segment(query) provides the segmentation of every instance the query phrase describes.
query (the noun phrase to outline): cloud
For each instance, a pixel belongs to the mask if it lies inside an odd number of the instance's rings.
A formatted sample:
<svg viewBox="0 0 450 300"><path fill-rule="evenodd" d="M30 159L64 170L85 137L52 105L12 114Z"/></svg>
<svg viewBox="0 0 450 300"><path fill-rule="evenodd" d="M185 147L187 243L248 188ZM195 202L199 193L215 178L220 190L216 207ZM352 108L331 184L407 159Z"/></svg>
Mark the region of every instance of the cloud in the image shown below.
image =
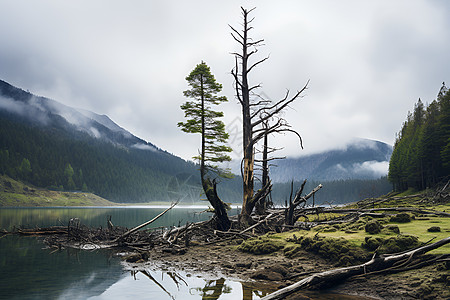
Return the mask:
<svg viewBox="0 0 450 300"><path fill-rule="evenodd" d="M95 128L94 127L90 127L88 133L92 136L96 138L100 138L101 136L100 132Z"/></svg>
<svg viewBox="0 0 450 300"><path fill-rule="evenodd" d="M388 175L389 161L381 161L383 162L375 161L365 161L367 162L353 164L352 168L354 173L364 176L365 175L372 175L375 177L380 177Z"/></svg>
<svg viewBox="0 0 450 300"><path fill-rule="evenodd" d="M142 150L151 151L155 151L157 150L154 146L146 144L136 144L132 145L132 148L134 148Z"/></svg>
<svg viewBox="0 0 450 300"><path fill-rule="evenodd" d="M1 97L0 95L0 109L3 109L9 112L21 115L24 115L26 108L26 104L13 100L9 98Z"/></svg>
<svg viewBox="0 0 450 300"><path fill-rule="evenodd" d="M230 52L239 51L239 45L231 38L228 24L240 28L240 1L207 1L196 0L187 2L153 1L94 1L61 2L38 0L31 6L26 0L4 1L0 5L0 59L2 66L0 78L34 93L54 99L67 105L107 115L122 127L164 149L188 159L197 153L199 138L181 132L176 124L184 118L180 106L185 100L182 91L188 88L184 79L200 60L206 61L219 82L223 84L223 94L229 98L229 103L218 109L224 111L226 124L241 115L240 106L234 98L233 80L230 74L234 59ZM401 0L397 1L323 1L246 1L246 7L255 7L253 37L265 39L265 44L254 58L271 57L251 73L251 84L262 83L261 91L275 99L282 97L287 89L295 91L311 80L304 98L294 104L285 116L293 127L303 135L305 149L301 151L296 140L288 135L271 138L274 145L283 147L286 154L295 155L326 150L357 136L393 143L395 134L419 97L425 102L431 102L435 97L442 81L448 81L450 42L449 5L444 1Z"/></svg>
<svg viewBox="0 0 450 300"><path fill-rule="evenodd" d="M43 124L47 124L49 120L47 115L44 109L40 106L38 102L36 102L34 97L30 98L28 102L30 105L26 103L18 101L8 98L0 96L0 109L5 110L11 113L19 115Z"/></svg>

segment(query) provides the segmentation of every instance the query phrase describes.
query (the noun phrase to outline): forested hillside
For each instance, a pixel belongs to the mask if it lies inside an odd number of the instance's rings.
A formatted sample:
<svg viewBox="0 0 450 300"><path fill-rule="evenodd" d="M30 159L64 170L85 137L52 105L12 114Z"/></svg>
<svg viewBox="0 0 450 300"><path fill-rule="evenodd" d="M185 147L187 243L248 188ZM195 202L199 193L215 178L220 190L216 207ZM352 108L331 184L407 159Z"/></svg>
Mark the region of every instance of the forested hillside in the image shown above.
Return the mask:
<svg viewBox="0 0 450 300"><path fill-rule="evenodd" d="M420 98L415 105L413 113L409 112L406 120L397 136L390 162L388 179L393 183L395 190L402 191L412 188L418 190L422 190L429 187L432 187L443 180L448 180L450 173L450 93L444 83L439 92L437 99L428 105L424 105Z"/></svg>
<svg viewBox="0 0 450 300"><path fill-rule="evenodd" d="M153 200L168 200L167 184L173 176L186 173L185 177L192 175L192 180L195 184L195 166L180 159L176 159L168 153L116 147L85 135L80 134L79 139L74 139L57 130L45 130L45 128L29 127L20 123L9 120L1 113L0 122L0 172L15 179L19 179L37 186L60 190L76 190L91 191L108 199L125 202L135 202Z"/></svg>
<svg viewBox="0 0 450 300"><path fill-rule="evenodd" d="M198 166L160 149L136 137L118 126L105 116L101 116L88 112L83 113L52 100L35 96L0 80L0 173L36 186L50 189L70 191L78 190L92 192L113 201L124 202L172 201L182 198L191 203L200 199L200 184ZM231 202L235 199L240 199L234 182L223 182L220 187L224 200Z"/></svg>

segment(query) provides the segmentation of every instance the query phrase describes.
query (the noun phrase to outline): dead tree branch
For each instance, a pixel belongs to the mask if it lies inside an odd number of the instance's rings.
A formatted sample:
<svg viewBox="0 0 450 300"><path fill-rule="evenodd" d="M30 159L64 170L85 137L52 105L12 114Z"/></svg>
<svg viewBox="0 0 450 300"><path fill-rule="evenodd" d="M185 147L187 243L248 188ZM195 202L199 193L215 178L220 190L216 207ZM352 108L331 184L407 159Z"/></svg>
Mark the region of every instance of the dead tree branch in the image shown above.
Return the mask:
<svg viewBox="0 0 450 300"><path fill-rule="evenodd" d="M129 235L134 232L152 223L162 216L163 215L170 210L180 202L178 201L174 203L173 202L171 206L161 213L155 217L151 220L140 225L126 232L114 240L113 243L116 243L122 240Z"/></svg>

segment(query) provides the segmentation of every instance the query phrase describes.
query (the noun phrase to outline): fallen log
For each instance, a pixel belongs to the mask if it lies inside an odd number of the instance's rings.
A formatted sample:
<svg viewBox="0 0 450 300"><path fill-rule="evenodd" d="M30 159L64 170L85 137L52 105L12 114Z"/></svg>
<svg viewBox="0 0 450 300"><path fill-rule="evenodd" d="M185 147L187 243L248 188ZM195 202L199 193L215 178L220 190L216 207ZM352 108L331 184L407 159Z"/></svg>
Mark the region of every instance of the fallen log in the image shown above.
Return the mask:
<svg viewBox="0 0 450 300"><path fill-rule="evenodd" d="M123 239L132 233L146 226L147 226L155 221L163 215L170 210L176 205L178 204L178 201L174 203L173 202L171 206L161 213L155 217L151 220L140 225L126 232L114 240L113 239L113 243L116 243Z"/></svg>
<svg viewBox="0 0 450 300"><path fill-rule="evenodd" d="M12 234L25 235L48 235L67 234L68 231L66 226L53 226L52 227L44 228L37 228L39 227L27 229L28 228L16 228L12 231L8 231L3 229L0 233L2 235Z"/></svg>
<svg viewBox="0 0 450 300"><path fill-rule="evenodd" d="M239 231L239 235L241 235L249 231L266 221L270 219L274 214L270 214L266 216L266 217L255 224L251 226L240 232Z"/></svg>
<svg viewBox="0 0 450 300"><path fill-rule="evenodd" d="M303 289L324 284L330 285L356 275L373 274L381 270L392 268L395 264L399 264L403 267L410 261L413 256L417 256L440 247L450 242L450 236L437 242L414 249L400 254L378 255L375 253L371 260L363 264L342 268L335 269L311 275L291 285L281 289L262 298L262 300L266 300L283 299L287 296L293 293Z"/></svg>

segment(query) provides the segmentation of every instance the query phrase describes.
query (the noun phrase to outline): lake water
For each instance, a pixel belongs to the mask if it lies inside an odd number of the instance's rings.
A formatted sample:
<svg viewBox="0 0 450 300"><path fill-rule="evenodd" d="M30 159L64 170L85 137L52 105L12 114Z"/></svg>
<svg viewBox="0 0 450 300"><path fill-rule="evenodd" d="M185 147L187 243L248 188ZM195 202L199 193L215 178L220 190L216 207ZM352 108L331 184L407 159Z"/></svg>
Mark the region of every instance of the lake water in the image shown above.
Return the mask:
<svg viewBox="0 0 450 300"><path fill-rule="evenodd" d="M192 274L180 271L176 273L160 271L131 272L124 269L119 259L108 250L82 251L71 249L56 251L46 249L42 241L35 237L23 237L7 235L0 238L0 299L124 299L128 298L139 299L247 299L259 299L268 292L254 287L250 284L224 278L211 278L201 274ZM71 218L79 218L83 225L106 227L106 220L110 215L114 225L132 228L151 219L163 211L166 207L105 207L102 208L0 208L0 229L10 230L15 226L22 226L27 228L66 225ZM165 227L206 220L211 216L206 213L200 213L205 208L193 207L175 207L150 226L150 228ZM342 299L342 296L308 294L308 296L317 299Z"/></svg>

